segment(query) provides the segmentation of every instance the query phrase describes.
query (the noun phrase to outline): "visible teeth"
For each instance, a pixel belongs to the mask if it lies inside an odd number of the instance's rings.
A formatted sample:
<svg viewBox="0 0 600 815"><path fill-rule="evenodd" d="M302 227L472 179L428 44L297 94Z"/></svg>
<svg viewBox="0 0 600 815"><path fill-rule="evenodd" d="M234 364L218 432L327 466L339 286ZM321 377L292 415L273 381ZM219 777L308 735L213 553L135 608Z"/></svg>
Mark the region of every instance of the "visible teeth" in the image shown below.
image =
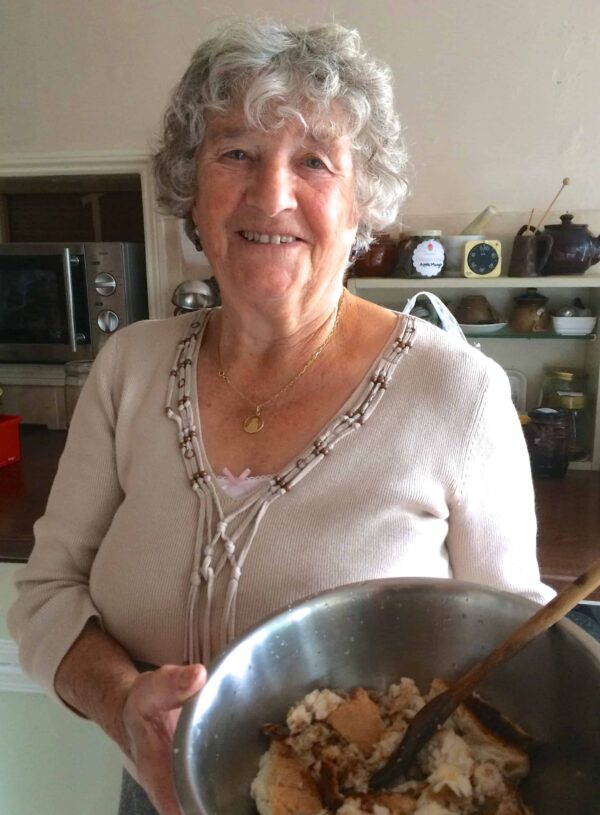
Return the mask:
<svg viewBox="0 0 600 815"><path fill-rule="evenodd" d="M273 244L290 243L297 239L294 236L288 235L269 235L264 233L260 233L247 231L242 231L241 234L247 240L266 244L270 243Z"/></svg>

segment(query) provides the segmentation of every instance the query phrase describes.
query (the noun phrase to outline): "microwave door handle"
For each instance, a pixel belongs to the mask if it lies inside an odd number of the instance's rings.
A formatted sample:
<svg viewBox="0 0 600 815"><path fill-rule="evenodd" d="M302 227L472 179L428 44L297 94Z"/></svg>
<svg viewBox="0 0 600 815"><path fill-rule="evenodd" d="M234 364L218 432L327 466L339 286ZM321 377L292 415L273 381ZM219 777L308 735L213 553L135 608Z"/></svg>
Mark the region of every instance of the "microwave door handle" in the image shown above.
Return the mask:
<svg viewBox="0 0 600 815"><path fill-rule="evenodd" d="M78 262L78 258L71 259L69 249L65 248L62 252L62 259L64 279L68 331L70 348L73 352L77 352L77 344L75 324L74 311L73 289L71 275L71 262Z"/></svg>

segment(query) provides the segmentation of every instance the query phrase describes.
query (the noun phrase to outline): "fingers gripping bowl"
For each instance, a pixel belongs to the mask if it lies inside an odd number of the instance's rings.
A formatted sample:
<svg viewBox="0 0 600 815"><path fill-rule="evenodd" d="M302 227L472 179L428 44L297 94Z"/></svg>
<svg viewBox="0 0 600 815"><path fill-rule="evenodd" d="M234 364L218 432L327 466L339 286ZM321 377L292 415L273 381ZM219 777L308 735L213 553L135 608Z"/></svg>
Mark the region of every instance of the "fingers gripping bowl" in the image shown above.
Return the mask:
<svg viewBox="0 0 600 815"><path fill-rule="evenodd" d="M427 579L392 579L355 584L314 596L263 622L234 643L211 667L206 688L184 707L175 736L173 757L176 789L185 815L256 815L249 788L268 743L260 729L265 722L284 722L289 707L314 688L384 688L402 676L410 676L425 689L435 675L453 679L492 648L538 608L534 603L514 595L465 582ZM542 743L531 759L531 771L521 788L526 802L542 815L577 811L578 815L596 815L600 791L600 728L600 645L569 621L561 621L487 679L480 689L483 696Z"/></svg>

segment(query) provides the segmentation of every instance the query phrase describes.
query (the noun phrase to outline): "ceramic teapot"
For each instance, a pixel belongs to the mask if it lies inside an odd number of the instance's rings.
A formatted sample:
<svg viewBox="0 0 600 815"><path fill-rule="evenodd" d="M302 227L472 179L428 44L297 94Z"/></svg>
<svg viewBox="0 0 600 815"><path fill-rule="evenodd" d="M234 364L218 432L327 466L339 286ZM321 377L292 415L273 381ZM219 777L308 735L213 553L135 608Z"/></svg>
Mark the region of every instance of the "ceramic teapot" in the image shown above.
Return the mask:
<svg viewBox="0 0 600 815"><path fill-rule="evenodd" d="M544 232L548 232L553 238L552 248L547 262L541 271L542 276L555 275L561 275L582 274L591 266L600 261L600 236L595 238L589 230L587 224L573 224L573 214L567 213L560 216L561 224L548 225L544 228Z"/></svg>

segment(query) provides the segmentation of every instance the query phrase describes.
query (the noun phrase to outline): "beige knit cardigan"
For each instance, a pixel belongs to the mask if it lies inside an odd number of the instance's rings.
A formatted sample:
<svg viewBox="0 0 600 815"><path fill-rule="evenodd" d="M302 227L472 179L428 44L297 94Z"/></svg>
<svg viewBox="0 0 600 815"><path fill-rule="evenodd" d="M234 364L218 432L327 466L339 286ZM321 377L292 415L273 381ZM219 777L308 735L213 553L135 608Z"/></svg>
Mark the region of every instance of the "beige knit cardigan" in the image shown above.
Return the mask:
<svg viewBox="0 0 600 815"><path fill-rule="evenodd" d="M88 620L93 617L138 660L154 664L210 659L230 640L268 614L314 592L357 581L396 576L453 577L499 587L544 602L554 593L540 582L535 546L536 529L533 492L527 453L505 374L498 365L464 342L415 317L398 316L397 330L379 359L340 412L298 458L250 496L230 498L219 489L204 451L197 398L196 365L206 311L169 319L138 323L115 334L99 355L80 398L44 516L35 525L36 544L28 564L17 573L18 598L8 614L9 629L19 644L23 668L52 695L55 669Z"/></svg>

